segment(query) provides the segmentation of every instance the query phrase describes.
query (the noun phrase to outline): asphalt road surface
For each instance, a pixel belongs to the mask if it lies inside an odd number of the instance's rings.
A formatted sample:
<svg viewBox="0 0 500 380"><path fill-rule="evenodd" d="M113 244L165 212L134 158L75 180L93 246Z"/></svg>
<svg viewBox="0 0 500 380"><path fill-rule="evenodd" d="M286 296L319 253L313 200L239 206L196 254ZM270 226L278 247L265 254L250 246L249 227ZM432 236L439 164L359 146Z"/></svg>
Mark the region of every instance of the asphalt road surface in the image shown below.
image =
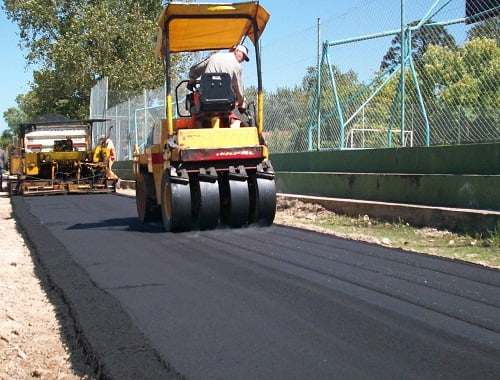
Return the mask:
<svg viewBox="0 0 500 380"><path fill-rule="evenodd" d="M103 376L116 379L160 379L184 377L191 379L435 379L500 379L500 271L465 263L397 250L276 225L268 228L217 229L212 231L165 234L159 224L142 224L136 218L135 199L117 195L12 197L15 214L35 247L37 256L70 307L83 344Z"/></svg>

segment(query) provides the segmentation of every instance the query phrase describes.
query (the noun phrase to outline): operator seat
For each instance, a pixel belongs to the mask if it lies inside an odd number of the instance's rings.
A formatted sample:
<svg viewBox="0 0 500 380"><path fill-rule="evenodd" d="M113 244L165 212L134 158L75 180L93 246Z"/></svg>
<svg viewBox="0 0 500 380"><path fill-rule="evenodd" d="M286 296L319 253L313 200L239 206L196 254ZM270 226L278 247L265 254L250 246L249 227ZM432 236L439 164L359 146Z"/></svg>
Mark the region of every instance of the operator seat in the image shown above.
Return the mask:
<svg viewBox="0 0 500 380"><path fill-rule="evenodd" d="M221 116L226 114L229 115L235 106L235 96L232 88L230 75L227 73L204 73L201 77L199 91L199 104L192 109L192 113L204 115Z"/></svg>

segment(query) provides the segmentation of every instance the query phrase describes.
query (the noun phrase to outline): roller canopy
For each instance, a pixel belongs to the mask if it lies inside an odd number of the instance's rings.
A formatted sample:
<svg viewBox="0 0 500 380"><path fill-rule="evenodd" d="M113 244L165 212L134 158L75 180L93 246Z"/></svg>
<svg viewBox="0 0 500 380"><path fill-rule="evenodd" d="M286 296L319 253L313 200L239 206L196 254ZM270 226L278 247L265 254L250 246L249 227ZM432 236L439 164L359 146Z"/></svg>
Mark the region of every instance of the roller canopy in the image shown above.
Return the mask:
<svg viewBox="0 0 500 380"><path fill-rule="evenodd" d="M169 3L157 22L160 28L156 49L157 56L161 55L166 42L166 31L168 27L169 43L169 52L178 52L229 49L240 43L244 37L248 37L254 45L262 33L270 16L268 12L256 2L247 2L243 3L224 4L178 3ZM257 37L254 33L254 21L257 28Z"/></svg>

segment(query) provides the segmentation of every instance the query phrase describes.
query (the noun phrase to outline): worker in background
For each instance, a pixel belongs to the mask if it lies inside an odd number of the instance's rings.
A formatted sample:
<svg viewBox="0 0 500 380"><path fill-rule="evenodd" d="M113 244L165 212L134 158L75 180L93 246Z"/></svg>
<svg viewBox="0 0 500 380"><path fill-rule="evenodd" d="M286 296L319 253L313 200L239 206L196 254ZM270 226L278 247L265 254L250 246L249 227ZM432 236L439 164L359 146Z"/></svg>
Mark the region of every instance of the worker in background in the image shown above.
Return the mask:
<svg viewBox="0 0 500 380"><path fill-rule="evenodd" d="M115 147L111 139L110 138L103 135L104 136L101 136L99 140L99 144L104 148L108 149L109 153L108 162L107 164L108 178L118 178L114 172L112 171L112 167L114 162L116 159L116 154Z"/></svg>
<svg viewBox="0 0 500 380"><path fill-rule="evenodd" d="M73 141L71 136L66 136L66 142L65 146L64 151L73 151Z"/></svg>
<svg viewBox="0 0 500 380"><path fill-rule="evenodd" d="M7 160L5 152L1 147L0 149L0 191L3 191L3 170L6 168Z"/></svg>
<svg viewBox="0 0 500 380"><path fill-rule="evenodd" d="M224 72L230 75L232 82L232 86L235 96L237 108L243 110L246 108L244 101L244 89L242 77L242 68L241 63L244 61L249 62L248 49L243 45L237 45L228 52L219 52L212 55L199 63L196 64L191 67L189 73L189 88L193 89L197 78L201 76L204 72L211 73L219 73Z"/></svg>

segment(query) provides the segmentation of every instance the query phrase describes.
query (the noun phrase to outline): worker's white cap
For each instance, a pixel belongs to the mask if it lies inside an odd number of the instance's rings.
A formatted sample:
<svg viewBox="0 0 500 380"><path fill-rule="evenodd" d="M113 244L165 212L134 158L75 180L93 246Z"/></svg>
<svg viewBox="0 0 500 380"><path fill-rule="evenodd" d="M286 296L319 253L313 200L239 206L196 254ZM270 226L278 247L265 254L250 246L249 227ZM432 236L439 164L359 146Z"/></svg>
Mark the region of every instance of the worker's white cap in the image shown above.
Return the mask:
<svg viewBox="0 0 500 380"><path fill-rule="evenodd" d="M233 50L237 50L242 52L244 55L244 60L248 62L249 60L248 54L248 50L244 45L238 44L240 45L235 46Z"/></svg>

